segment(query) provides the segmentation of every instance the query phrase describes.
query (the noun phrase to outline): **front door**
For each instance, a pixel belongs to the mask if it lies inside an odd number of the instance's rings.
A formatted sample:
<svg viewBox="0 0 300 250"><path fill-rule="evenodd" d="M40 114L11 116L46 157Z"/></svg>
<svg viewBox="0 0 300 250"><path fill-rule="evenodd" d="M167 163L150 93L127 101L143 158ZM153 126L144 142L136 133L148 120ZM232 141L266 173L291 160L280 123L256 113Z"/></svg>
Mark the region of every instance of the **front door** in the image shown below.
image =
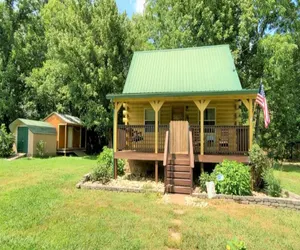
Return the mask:
<svg viewBox="0 0 300 250"><path fill-rule="evenodd" d="M17 140L17 152L20 153L27 153L28 151L28 128L26 127L18 127Z"/></svg>
<svg viewBox="0 0 300 250"><path fill-rule="evenodd" d="M185 120L184 117L184 106L173 106L172 109L172 120L175 121L181 121Z"/></svg>
<svg viewBox="0 0 300 250"><path fill-rule="evenodd" d="M188 141L189 127L189 123L186 121L171 121L170 124L170 139L169 143L170 147L170 153L173 154L188 154L189 150Z"/></svg>
<svg viewBox="0 0 300 250"><path fill-rule="evenodd" d="M73 148L73 127L68 127L68 148Z"/></svg>

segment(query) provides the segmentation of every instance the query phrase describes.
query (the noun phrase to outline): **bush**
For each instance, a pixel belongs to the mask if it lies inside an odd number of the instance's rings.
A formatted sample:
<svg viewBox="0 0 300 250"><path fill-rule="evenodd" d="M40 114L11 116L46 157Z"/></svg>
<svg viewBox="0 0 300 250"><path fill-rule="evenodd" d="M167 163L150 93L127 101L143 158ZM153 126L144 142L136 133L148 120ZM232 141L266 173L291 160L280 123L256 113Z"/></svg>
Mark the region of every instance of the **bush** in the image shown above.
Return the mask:
<svg viewBox="0 0 300 250"><path fill-rule="evenodd" d="M233 161L224 160L222 163L217 165L211 175L211 179L215 184L216 192L220 194L245 195L251 195L251 182L250 171L249 167L244 165L244 164Z"/></svg>
<svg viewBox="0 0 300 250"><path fill-rule="evenodd" d="M13 151L14 136L10 133L8 133L4 124L3 123L0 127L0 157L8 157L12 155Z"/></svg>
<svg viewBox="0 0 300 250"><path fill-rule="evenodd" d="M274 197L280 197L281 195L282 189L281 184L279 179L275 178L274 173L272 168L268 168L263 174L263 178L265 185L265 190L268 195Z"/></svg>
<svg viewBox="0 0 300 250"><path fill-rule="evenodd" d="M249 153L250 161L252 169L252 175L253 185L255 189L258 189L263 188L264 183L263 182L263 174L267 169L271 168L271 162L267 155L264 152L259 146L258 144L253 144L251 151Z"/></svg>
<svg viewBox="0 0 300 250"><path fill-rule="evenodd" d="M113 169L114 162L113 155L113 150L105 146L104 145L103 150L100 154L97 159L98 160L98 164L103 164L109 166L110 166L111 169ZM125 171L124 172L125 161L120 159L118 159L118 163L117 174L120 175L124 175Z"/></svg>
<svg viewBox="0 0 300 250"><path fill-rule="evenodd" d="M95 168L91 174L91 180L94 181L100 181L104 184L108 182L112 177L112 170L111 166L103 163L97 163L97 167Z"/></svg>
<svg viewBox="0 0 300 250"><path fill-rule="evenodd" d="M45 142L42 140L41 140L37 142L36 148L37 156L42 158L43 157L45 156L45 150L46 142Z"/></svg>
<svg viewBox="0 0 300 250"><path fill-rule="evenodd" d="M211 176L206 172L205 172L201 174L199 178L200 184L200 188L202 191L206 191L206 182L208 182L212 180Z"/></svg>

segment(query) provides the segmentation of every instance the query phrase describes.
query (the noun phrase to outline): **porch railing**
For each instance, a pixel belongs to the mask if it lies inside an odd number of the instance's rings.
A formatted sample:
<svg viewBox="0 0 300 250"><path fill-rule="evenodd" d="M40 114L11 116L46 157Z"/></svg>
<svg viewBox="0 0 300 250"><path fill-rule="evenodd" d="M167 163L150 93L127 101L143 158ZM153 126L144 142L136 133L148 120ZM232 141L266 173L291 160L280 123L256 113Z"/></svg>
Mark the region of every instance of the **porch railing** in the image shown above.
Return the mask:
<svg viewBox="0 0 300 250"><path fill-rule="evenodd" d="M242 155L248 152L249 132L249 126L204 126L204 154L235 154ZM125 150L130 150L140 152L144 152L155 153L155 125L118 125L117 149L120 151ZM190 125L190 130L192 134L194 153L196 154L200 154L200 125ZM169 129L169 125L159 125L158 136L158 153L164 153L164 142L166 133Z"/></svg>
<svg viewBox="0 0 300 250"><path fill-rule="evenodd" d="M117 148L119 151L124 150L130 150L140 152L147 152L151 153L155 152L155 125L118 125L118 133L117 144L118 142ZM158 136L158 152L164 152L164 141L166 133L170 126L166 125L159 125Z"/></svg>
<svg viewBox="0 0 300 250"><path fill-rule="evenodd" d="M249 132L249 126L204 126L204 154L244 154L248 152ZM193 137L194 153L199 155L200 151L200 125L190 125L190 130L192 131Z"/></svg>

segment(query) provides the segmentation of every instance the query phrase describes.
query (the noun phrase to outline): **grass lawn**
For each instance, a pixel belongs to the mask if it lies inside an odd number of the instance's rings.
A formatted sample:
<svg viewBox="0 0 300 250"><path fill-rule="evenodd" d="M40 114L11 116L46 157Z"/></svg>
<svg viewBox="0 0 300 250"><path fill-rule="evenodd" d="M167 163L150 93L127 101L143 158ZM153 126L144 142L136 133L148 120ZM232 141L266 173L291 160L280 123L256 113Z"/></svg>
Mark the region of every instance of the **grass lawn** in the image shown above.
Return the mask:
<svg viewBox="0 0 300 250"><path fill-rule="evenodd" d="M298 165L284 165L278 169L274 171L276 177L278 177L281 181L283 188L300 195L300 164Z"/></svg>
<svg viewBox="0 0 300 250"><path fill-rule="evenodd" d="M75 189L75 185L81 177L92 169L96 160L79 158L58 157L49 159L23 159L11 162L0 159L0 249L166 249L170 248L189 249L225 249L227 241L236 237L246 242L247 249L300 249L300 212L289 210L255 206L250 206L220 201L209 201L209 205L205 208L181 207L177 205L166 205L162 203L162 198L155 194L137 194L82 190ZM169 232L172 228L182 234L182 239L176 242L169 238ZM185 213L179 214L174 213L174 209L181 209ZM175 219L181 223L174 224Z"/></svg>

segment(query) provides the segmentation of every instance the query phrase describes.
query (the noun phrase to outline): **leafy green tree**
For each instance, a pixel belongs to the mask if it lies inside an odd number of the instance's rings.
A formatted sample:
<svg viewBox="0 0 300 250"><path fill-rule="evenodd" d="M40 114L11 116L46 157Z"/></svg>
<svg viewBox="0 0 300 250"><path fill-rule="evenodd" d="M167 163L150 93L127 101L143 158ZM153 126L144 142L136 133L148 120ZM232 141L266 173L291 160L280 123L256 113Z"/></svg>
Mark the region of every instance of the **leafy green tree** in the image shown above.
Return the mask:
<svg viewBox="0 0 300 250"><path fill-rule="evenodd" d="M32 0L8 1L0 2L0 62L0 122L7 124L18 117L26 117L30 116L25 108L27 99L28 90L25 84L25 79L31 72L32 68L40 66L44 59L44 55L46 50L46 46L44 40L44 31L41 19L40 11L45 1Z"/></svg>
<svg viewBox="0 0 300 250"><path fill-rule="evenodd" d="M117 93L122 91L130 61L131 51L128 36L129 27L128 20L125 14L119 14L114 0L92 1L82 0L78 1L72 0L61 1L57 0L50 0L43 10L43 16L48 50L43 67L35 69L27 79L27 83L32 89L32 100L28 103L37 116L42 117L54 110L79 116L84 120L88 128L94 129L101 134L105 134L111 125L111 117L110 104L106 97L107 93Z"/></svg>

